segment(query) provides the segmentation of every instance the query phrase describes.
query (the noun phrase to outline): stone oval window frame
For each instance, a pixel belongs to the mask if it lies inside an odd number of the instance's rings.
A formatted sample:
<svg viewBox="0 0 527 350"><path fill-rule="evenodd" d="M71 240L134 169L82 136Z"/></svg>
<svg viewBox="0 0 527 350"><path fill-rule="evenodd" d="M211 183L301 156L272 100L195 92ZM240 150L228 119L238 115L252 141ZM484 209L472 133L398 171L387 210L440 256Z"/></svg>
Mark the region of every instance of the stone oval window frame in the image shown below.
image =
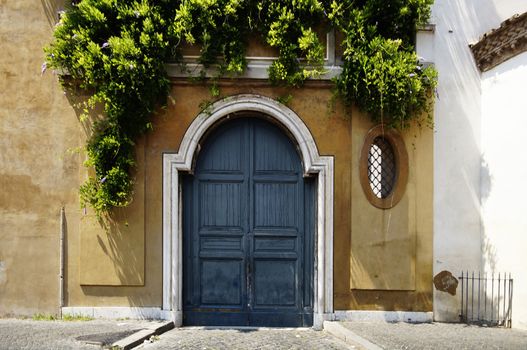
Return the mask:
<svg viewBox="0 0 527 350"><path fill-rule="evenodd" d="M400 133L393 129L381 124L375 126L369 130L365 137L360 156L359 171L360 182L364 193L369 202L374 206L380 209L389 209L398 204L404 194L408 179L408 155L404 141ZM384 198L379 198L373 191L370 184L370 180L368 174L368 163L370 150L374 143L375 139L380 136L383 137L389 144L392 148L395 158L395 166L396 170L395 177L395 181L391 193Z"/></svg>

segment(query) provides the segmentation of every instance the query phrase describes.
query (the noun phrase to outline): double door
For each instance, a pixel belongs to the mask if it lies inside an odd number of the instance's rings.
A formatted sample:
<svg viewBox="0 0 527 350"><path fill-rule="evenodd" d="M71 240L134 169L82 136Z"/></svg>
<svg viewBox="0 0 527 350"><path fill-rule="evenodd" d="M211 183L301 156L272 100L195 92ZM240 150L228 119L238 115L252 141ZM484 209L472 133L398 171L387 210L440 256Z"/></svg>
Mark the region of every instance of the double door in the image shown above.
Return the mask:
<svg viewBox="0 0 527 350"><path fill-rule="evenodd" d="M314 185L312 181L303 177L301 162L294 144L276 125L253 115L224 122L206 139L198 156L194 173L183 178L184 231L184 325L267 326L312 326L313 269Z"/></svg>

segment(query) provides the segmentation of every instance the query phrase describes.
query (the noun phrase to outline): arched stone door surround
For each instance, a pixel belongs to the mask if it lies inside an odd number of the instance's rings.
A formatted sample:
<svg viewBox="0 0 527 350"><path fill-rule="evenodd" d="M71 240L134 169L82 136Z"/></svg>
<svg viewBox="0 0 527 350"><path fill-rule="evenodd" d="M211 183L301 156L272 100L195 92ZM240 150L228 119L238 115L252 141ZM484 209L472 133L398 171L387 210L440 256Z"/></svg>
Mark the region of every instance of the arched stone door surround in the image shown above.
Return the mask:
<svg viewBox="0 0 527 350"><path fill-rule="evenodd" d="M243 94L225 98L216 102L196 117L185 133L178 153L164 153L163 159L163 310L172 312L172 318L177 327L182 324L183 307L182 292L183 283L182 244L183 235L182 226L181 197L179 178L179 171L187 172L192 170L194 157L199 148L199 144L202 138L217 122L233 113L244 111L251 111L263 114L275 121L291 135L299 150L305 175L317 174L316 204L314 292L314 328L321 328L323 320L332 318L333 312L333 207L334 159L330 156L320 156L314 140L309 130L300 118L289 108L267 97L256 95Z"/></svg>

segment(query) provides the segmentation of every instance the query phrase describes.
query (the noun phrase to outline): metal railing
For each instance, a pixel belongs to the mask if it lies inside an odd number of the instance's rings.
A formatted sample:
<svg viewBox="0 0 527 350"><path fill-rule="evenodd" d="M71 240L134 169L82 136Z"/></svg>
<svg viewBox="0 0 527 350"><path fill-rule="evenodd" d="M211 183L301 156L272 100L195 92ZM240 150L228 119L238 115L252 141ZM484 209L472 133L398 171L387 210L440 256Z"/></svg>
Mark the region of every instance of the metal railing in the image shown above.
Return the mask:
<svg viewBox="0 0 527 350"><path fill-rule="evenodd" d="M512 312L513 282L511 274L503 273L498 273L497 276L493 273L489 276L485 272L484 274L472 272L470 276L468 271L462 272L459 278L461 285L461 306L460 321L469 324L475 324L483 326L511 328Z"/></svg>

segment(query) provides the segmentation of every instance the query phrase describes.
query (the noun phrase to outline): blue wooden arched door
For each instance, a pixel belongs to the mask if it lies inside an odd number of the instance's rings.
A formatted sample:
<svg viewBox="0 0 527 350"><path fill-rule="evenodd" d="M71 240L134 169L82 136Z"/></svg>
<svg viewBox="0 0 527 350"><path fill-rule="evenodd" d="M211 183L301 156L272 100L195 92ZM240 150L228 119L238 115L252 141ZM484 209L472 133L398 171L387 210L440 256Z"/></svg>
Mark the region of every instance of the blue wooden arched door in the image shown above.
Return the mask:
<svg viewBox="0 0 527 350"><path fill-rule="evenodd" d="M294 145L281 129L266 120L252 116L229 120L219 126L207 137L197 158L194 174L183 176L184 220L184 325L275 326L311 326L313 315L313 280L314 182L303 177L301 161Z"/></svg>

